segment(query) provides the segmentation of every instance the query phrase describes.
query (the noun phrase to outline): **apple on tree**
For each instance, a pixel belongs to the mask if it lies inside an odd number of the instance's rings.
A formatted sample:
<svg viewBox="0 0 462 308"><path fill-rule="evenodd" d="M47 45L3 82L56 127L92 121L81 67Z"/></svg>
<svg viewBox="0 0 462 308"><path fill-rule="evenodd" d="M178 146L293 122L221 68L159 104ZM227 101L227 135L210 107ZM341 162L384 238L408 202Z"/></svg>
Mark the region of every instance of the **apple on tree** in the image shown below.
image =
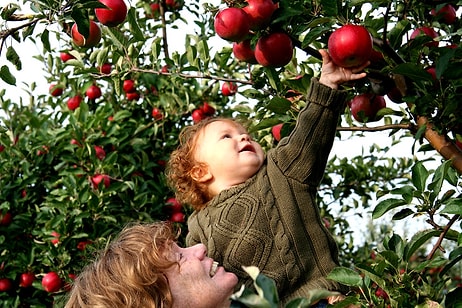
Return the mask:
<svg viewBox="0 0 462 308"><path fill-rule="evenodd" d="M172 222L181 223L185 222L185 217L184 213L180 212L173 212L171 215L169 220Z"/></svg>
<svg viewBox="0 0 462 308"><path fill-rule="evenodd" d="M30 272L25 272L20 275L19 282L19 286L25 288L32 286L33 283L35 279L35 277L34 273Z"/></svg>
<svg viewBox="0 0 462 308"><path fill-rule="evenodd" d="M372 38L368 30L364 26L352 24L347 24L337 29L329 36L328 43L328 48L329 54L333 62L338 66L346 68L357 67L362 65L370 60L373 45Z"/></svg>
<svg viewBox="0 0 462 308"><path fill-rule="evenodd" d="M68 99L67 103L68 109L72 111L78 108L83 99L81 95L76 95Z"/></svg>
<svg viewBox="0 0 462 308"><path fill-rule="evenodd" d="M57 273L53 271L51 271L44 275L41 283L44 290L50 293L56 292L60 290L63 282Z"/></svg>
<svg viewBox="0 0 462 308"><path fill-rule="evenodd" d="M386 103L383 96L370 93L364 93L355 96L349 103L350 109L352 115L357 121L362 122L370 122L377 121L380 119L377 115L378 111L386 107Z"/></svg>
<svg viewBox="0 0 462 308"><path fill-rule="evenodd" d="M113 27L117 26L125 21L127 14L127 7L124 0L98 0L108 8L95 8L95 14L101 24L105 25L109 27Z"/></svg>
<svg viewBox="0 0 462 308"><path fill-rule="evenodd" d="M416 29L412 32L410 36L410 40L414 40L415 39L419 36L423 36L427 37L430 41L425 43L424 45L430 47L438 47L439 43L439 42L434 40L437 36L438 38L438 33L432 28L427 26L423 26Z"/></svg>
<svg viewBox="0 0 462 308"><path fill-rule="evenodd" d="M159 108L155 107L153 108L151 113L154 119L157 120L162 120L163 118L163 114L161 110Z"/></svg>
<svg viewBox="0 0 462 308"><path fill-rule="evenodd" d="M102 160L106 157L106 153L103 147L96 145L94 145L95 154L96 156L99 160Z"/></svg>
<svg viewBox="0 0 462 308"><path fill-rule="evenodd" d="M88 37L84 37L79 31L78 28L77 23L74 23L71 29L71 34L74 44L80 47L94 47L98 44L102 37L101 30L100 26L94 21L90 19L89 28L89 33Z"/></svg>
<svg viewBox="0 0 462 308"><path fill-rule="evenodd" d="M436 9L432 9L430 13L433 16L438 20L440 20L449 25L450 25L454 24L457 18L457 14L456 10L453 5L452 5L448 3L440 8L437 12Z"/></svg>
<svg viewBox="0 0 462 308"><path fill-rule="evenodd" d="M107 75L111 73L112 69L112 65L109 63L106 63L102 64L99 68L100 73L103 74Z"/></svg>
<svg viewBox="0 0 462 308"><path fill-rule="evenodd" d="M222 84L222 86L221 90L223 95L226 96L231 96L237 93L238 89L238 86L233 82L226 82Z"/></svg>
<svg viewBox="0 0 462 308"><path fill-rule="evenodd" d="M276 68L285 66L291 61L293 54L293 43L290 37L286 34L282 32L274 32L263 36L258 39L255 49L255 57L258 63L263 66L268 67L272 67Z"/></svg>
<svg viewBox="0 0 462 308"><path fill-rule="evenodd" d="M102 181L103 183L105 188L108 188L110 185L110 178L108 175L104 174L94 174L90 179L92 185L94 189L97 189L99 186Z"/></svg>
<svg viewBox="0 0 462 308"><path fill-rule="evenodd" d="M50 85L49 90L50 94L55 97L62 95L63 91L63 87L60 85L54 83Z"/></svg>
<svg viewBox="0 0 462 308"><path fill-rule="evenodd" d="M12 289L12 284L11 279L7 278L1 278L0 281L0 292L6 292Z"/></svg>
<svg viewBox="0 0 462 308"><path fill-rule="evenodd" d="M206 102L204 102L202 106L200 108L206 117L207 116L213 116L215 113L215 108L211 106L211 105Z"/></svg>
<svg viewBox="0 0 462 308"><path fill-rule="evenodd" d="M192 117L193 121L195 124L198 123L207 117L204 113L199 107L198 109L194 109L192 112Z"/></svg>
<svg viewBox="0 0 462 308"><path fill-rule="evenodd" d="M100 97L101 97L102 93L100 87L94 84L89 87L88 88L85 93L87 97L91 100L94 100Z"/></svg>
<svg viewBox="0 0 462 308"><path fill-rule="evenodd" d="M255 50L251 45L251 39L247 39L240 42L234 42L233 45L233 53L236 59L240 61L246 62L252 64L256 64L258 63L255 57Z"/></svg>
<svg viewBox="0 0 462 308"><path fill-rule="evenodd" d="M250 29L249 18L247 14L243 9L235 7L231 7L220 10L215 17L214 22L214 27L217 35L224 39L229 41L238 42L244 40L249 34Z"/></svg>
<svg viewBox="0 0 462 308"><path fill-rule="evenodd" d="M125 93L129 93L134 92L136 91L135 82L135 81L131 79L127 79L123 81L123 90Z"/></svg>
<svg viewBox="0 0 462 308"><path fill-rule="evenodd" d="M49 241L54 245L55 245L55 246L59 244L59 242L60 234L58 232L54 231L52 231L50 235L54 237Z"/></svg>
<svg viewBox="0 0 462 308"><path fill-rule="evenodd" d="M68 60L75 59L75 57L69 53L65 52L61 52L60 54L60 58L63 62L67 62Z"/></svg>
<svg viewBox="0 0 462 308"><path fill-rule="evenodd" d="M150 9L150 14L147 15L151 18L155 18L155 19L159 18L160 14L160 4L158 2L154 2L149 5Z"/></svg>
<svg viewBox="0 0 462 308"><path fill-rule="evenodd" d="M181 203L174 197L171 197L166 200L167 209L173 213L180 212L182 212L183 207Z"/></svg>
<svg viewBox="0 0 462 308"><path fill-rule="evenodd" d="M249 25L250 29L256 31L261 30L265 28L270 24L273 13L278 7L278 4L274 4L272 0L247 0L248 5L242 8L246 12L249 17Z"/></svg>
<svg viewBox="0 0 462 308"><path fill-rule="evenodd" d="M0 212L0 226L9 226L12 222L12 216L11 212L7 211L4 214L4 212L2 209Z"/></svg>

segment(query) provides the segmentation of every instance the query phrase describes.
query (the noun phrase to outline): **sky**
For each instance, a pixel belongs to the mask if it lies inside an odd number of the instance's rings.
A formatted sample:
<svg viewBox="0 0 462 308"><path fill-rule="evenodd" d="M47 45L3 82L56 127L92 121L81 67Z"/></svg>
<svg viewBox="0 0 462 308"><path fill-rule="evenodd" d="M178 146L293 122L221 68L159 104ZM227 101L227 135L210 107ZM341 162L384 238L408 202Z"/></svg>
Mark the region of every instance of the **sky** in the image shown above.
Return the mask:
<svg viewBox="0 0 462 308"><path fill-rule="evenodd" d="M8 42L8 44L13 44L23 63L23 70L17 71L9 64L12 74L16 76L19 87L13 87L9 86L0 79L0 88L6 88L6 97L17 103L22 96L24 103L27 103L29 99L29 93L17 89L23 88L25 84L30 84L35 81L38 87L33 92L35 95L48 93L48 85L43 71L44 67L43 63L33 58L33 55L41 53L42 47L34 44L29 40L19 44L16 42ZM422 159L428 157L428 153L412 153L413 138L403 138L402 142L396 146L391 146L392 139L388 136L389 131L381 132L365 132L363 137L347 138L351 134L347 132L342 133L342 138L336 139L330 157L336 156L341 158L345 157L350 158L368 153L371 146L377 144L381 147L390 147L391 149L386 155L386 157L411 157L414 155ZM353 214L349 218L350 224L355 226L354 231L355 244L361 244L363 239L363 235L367 230L370 221L369 216L366 212L360 224L358 224L359 217ZM402 236L406 236L415 232L423 228L426 222L415 220L411 225L407 222L396 222L395 231ZM177 30L169 30L168 37L176 37L184 35L185 29L181 28ZM208 44L211 46L218 45L226 43L218 37ZM172 40L180 43L171 50L180 50L184 49L183 40ZM390 215L386 215L379 220L374 223L389 223ZM6 64L5 51L0 56L0 66ZM387 99L387 106L394 108L404 107L393 103ZM217 0L207 1L216 4L221 2ZM371 126L382 125L381 121L373 124ZM0 110L0 118L2 115L2 110ZM201 4L206 1L200 0Z"/></svg>

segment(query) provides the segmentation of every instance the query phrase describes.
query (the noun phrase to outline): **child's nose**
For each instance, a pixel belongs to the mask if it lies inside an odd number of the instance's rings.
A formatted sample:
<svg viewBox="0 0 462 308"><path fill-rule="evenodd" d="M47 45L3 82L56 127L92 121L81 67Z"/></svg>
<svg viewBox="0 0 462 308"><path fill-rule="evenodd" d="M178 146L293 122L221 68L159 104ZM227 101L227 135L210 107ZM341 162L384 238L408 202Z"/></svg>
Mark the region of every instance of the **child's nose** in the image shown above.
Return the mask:
<svg viewBox="0 0 462 308"><path fill-rule="evenodd" d="M250 136L247 134L241 134L241 141L250 141Z"/></svg>

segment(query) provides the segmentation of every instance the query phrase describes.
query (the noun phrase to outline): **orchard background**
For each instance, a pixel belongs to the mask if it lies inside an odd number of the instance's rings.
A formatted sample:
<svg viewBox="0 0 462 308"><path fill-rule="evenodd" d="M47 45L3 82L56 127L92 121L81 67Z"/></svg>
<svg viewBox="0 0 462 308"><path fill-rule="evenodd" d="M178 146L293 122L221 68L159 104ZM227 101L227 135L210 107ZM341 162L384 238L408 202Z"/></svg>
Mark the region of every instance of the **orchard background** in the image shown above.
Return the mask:
<svg viewBox="0 0 462 308"><path fill-rule="evenodd" d="M310 81L320 70L319 48L327 48L328 38L333 31L348 23L363 25L373 35L374 51L366 79L346 85L350 98L367 93L369 98L384 97L388 106L372 112L348 104L339 124L338 139L351 139L360 145L365 134L386 135L387 145L378 141L358 155L347 158L331 156L319 193L320 206L325 224L335 235L340 247L342 265L331 277L350 285L356 290L347 300L368 307L460 307L462 299L461 275L462 241L461 228L462 116L462 81L460 1L387 1L283 0L277 2L268 24L250 31L248 45L253 48L268 33L283 33L290 38L290 54L278 41L268 48L276 64L237 59L232 42L221 38L215 33L214 20L218 10L231 7L240 8L260 1L127 1L128 14L116 25L102 24L94 10L105 7L96 0L24 0L10 3L2 2L0 37L0 78L0 301L4 307L38 307L61 306L73 277L92 258L94 250L102 247L129 221L171 220L186 232L185 221L191 210L175 201L173 192L167 187L163 171L170 152L176 147L181 128L207 116L234 116L248 123L255 138L268 150L291 130ZM37 54L29 54L44 64L44 71L28 71L27 60L18 55L26 42L37 45ZM408 226L418 219L425 221L416 232L403 237L386 218L386 214ZM101 29L101 39L72 39L72 27L76 22L81 33L91 36L90 19ZM372 216L373 224L358 246L353 229L369 223ZM412 34L415 29L425 26L434 30L434 37ZM22 70L34 75L35 82L22 83L17 77ZM414 141L403 149L401 141L410 138ZM47 90L36 91L44 79ZM400 146L399 155L386 155ZM359 212L353 223L346 217ZM29 93L27 99L19 93Z"/></svg>

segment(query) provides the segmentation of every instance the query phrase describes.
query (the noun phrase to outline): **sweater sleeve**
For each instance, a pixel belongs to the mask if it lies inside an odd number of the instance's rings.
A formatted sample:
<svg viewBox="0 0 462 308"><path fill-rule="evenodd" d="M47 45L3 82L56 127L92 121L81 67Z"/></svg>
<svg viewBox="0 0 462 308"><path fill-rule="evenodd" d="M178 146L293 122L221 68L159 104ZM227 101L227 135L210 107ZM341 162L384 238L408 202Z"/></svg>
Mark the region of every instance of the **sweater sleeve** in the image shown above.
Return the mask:
<svg viewBox="0 0 462 308"><path fill-rule="evenodd" d="M286 176L300 182L315 186L317 187L323 176L329 154L332 147L335 136L340 111L344 108L347 93L344 91L335 90L320 83L317 78L312 78L307 97L307 104L300 112L297 119L295 128L287 138L283 138L275 149L268 154L268 159L273 159L275 163Z"/></svg>

